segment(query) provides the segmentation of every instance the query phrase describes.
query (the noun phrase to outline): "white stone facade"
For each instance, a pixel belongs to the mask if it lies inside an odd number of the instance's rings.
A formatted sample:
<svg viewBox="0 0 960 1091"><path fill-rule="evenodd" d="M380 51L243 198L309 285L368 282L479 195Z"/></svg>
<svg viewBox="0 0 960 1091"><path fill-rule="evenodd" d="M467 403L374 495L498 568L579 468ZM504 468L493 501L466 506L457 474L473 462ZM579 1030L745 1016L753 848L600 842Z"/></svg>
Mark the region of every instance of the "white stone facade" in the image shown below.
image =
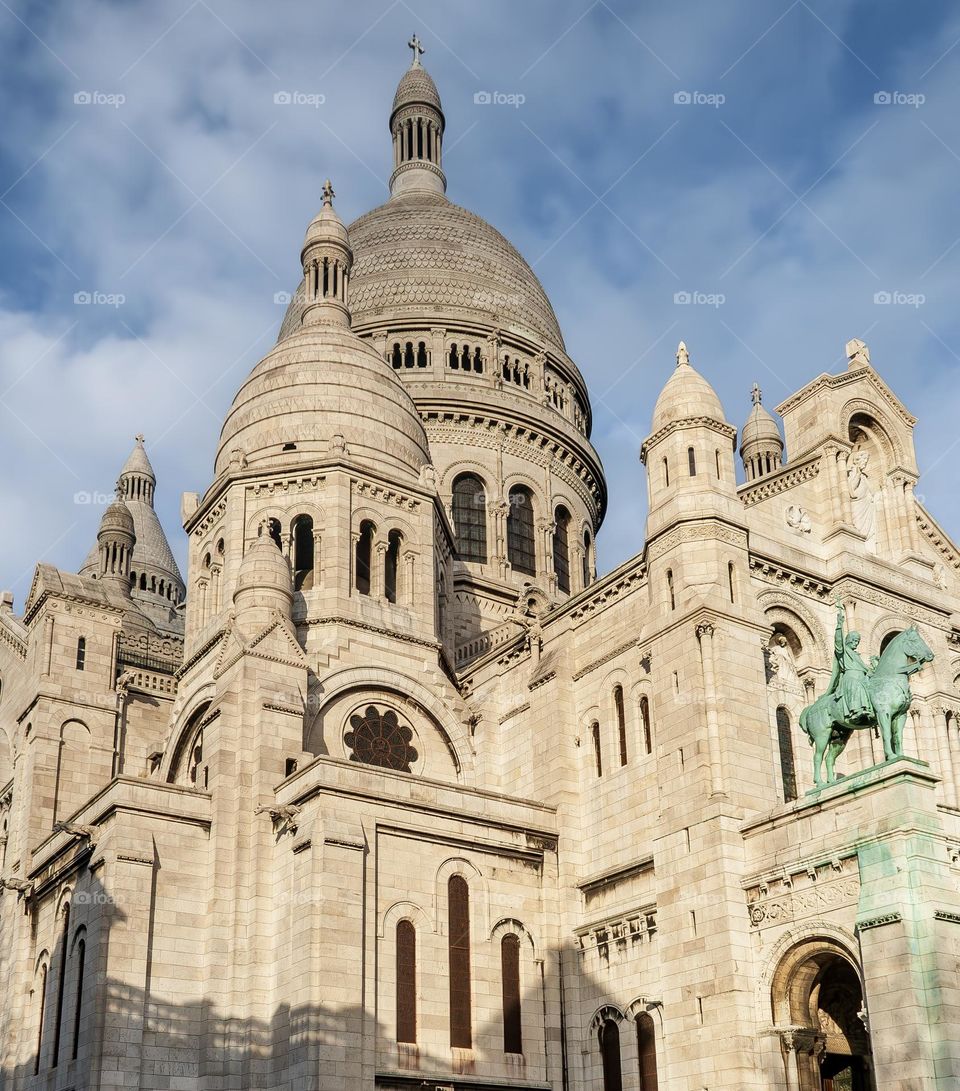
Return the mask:
<svg viewBox="0 0 960 1091"><path fill-rule="evenodd" d="M300 253L304 277L274 347L243 384L226 419L210 488L182 500L190 563L183 581L153 511L154 474L139 439L80 576L40 564L22 614L0 603L0 1087L21 1091L140 1088L156 1091L351 1091L362 1088L740 1091L947 1091L960 1085L960 553L915 496L914 420L852 340L846 372L818 377L778 407L784 434L758 397L740 435L681 343L642 450L650 502L645 544L635 558L597 579L592 545L607 502L602 466L590 443L590 397L540 285L517 251L490 226L445 198L441 99L415 51L389 118L395 156L391 200L345 229L329 186ZM809 753L798 715L830 680L837 599L868 654L914 624L936 657L914 678L905 757L887 763L872 730L856 731L838 763L846 778L811 795Z"/></svg>

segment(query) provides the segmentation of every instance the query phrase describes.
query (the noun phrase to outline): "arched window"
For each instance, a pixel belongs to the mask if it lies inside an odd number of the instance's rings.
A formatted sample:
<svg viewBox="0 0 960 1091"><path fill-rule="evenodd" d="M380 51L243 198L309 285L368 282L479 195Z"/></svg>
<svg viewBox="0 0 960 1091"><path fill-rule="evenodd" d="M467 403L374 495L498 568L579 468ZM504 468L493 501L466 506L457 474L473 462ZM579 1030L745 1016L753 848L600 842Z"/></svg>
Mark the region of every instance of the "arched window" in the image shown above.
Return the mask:
<svg viewBox="0 0 960 1091"><path fill-rule="evenodd" d="M666 580L669 600L671 610L675 610L676 606L673 571L668 569L666 575Z"/></svg>
<svg viewBox="0 0 960 1091"><path fill-rule="evenodd" d="M569 541L568 530L571 517L569 511L562 505L555 510L555 528L553 538L553 562L559 591L570 593Z"/></svg>
<svg viewBox="0 0 960 1091"><path fill-rule="evenodd" d="M396 342L393 346L392 352L390 356L390 360L393 368L399 370L402 366L402 356L400 343Z"/></svg>
<svg viewBox="0 0 960 1091"><path fill-rule="evenodd" d="M508 558L515 571L530 575L536 575L536 556L534 530L533 498L531 490L524 486L514 486L509 493L509 509L507 517L507 536Z"/></svg>
<svg viewBox="0 0 960 1091"><path fill-rule="evenodd" d="M736 603L735 572L735 568L733 563L729 562L727 567L728 569L728 580L729 594L731 603Z"/></svg>
<svg viewBox="0 0 960 1091"><path fill-rule="evenodd" d="M599 722L595 721L591 725L590 730L594 752L596 775L601 778L603 772L602 767L602 752Z"/></svg>
<svg viewBox="0 0 960 1091"><path fill-rule="evenodd" d="M668 460L665 456L662 460L662 470L664 487L669 487L670 483L669 467Z"/></svg>
<svg viewBox="0 0 960 1091"><path fill-rule="evenodd" d="M894 630L883 637L880 643L879 654L882 655L892 640L902 632L898 630Z"/></svg>
<svg viewBox="0 0 960 1091"><path fill-rule="evenodd" d="M640 1091L658 1091L658 1081L656 1057L656 1048L655 1027L652 1017L646 1012L641 1012L636 1017L636 1023L640 1087Z"/></svg>
<svg viewBox="0 0 960 1091"><path fill-rule="evenodd" d="M428 359L425 341L418 342L416 363L418 368L426 368L428 364Z"/></svg>
<svg viewBox="0 0 960 1091"><path fill-rule="evenodd" d="M375 529L373 523L369 521L363 521L360 526L360 530L356 545L355 556L355 587L358 592L369 596L371 588L371 564L373 537Z"/></svg>
<svg viewBox="0 0 960 1091"><path fill-rule="evenodd" d="M696 476L697 471L696 466L696 458L695 449L692 447L688 447L688 467L690 476Z"/></svg>
<svg viewBox="0 0 960 1091"><path fill-rule="evenodd" d="M147 587L147 580L146 573L141 573L139 580L139 589L145 591L146 591Z"/></svg>
<svg viewBox="0 0 960 1091"><path fill-rule="evenodd" d="M44 963L40 969L38 977L39 1005L39 1013L38 1030L34 1068L34 1075L38 1074L40 1070L43 1041L44 1036L46 1009L47 967Z"/></svg>
<svg viewBox="0 0 960 1091"><path fill-rule="evenodd" d="M647 754L652 753L652 733L649 700L645 694L640 700L640 708L641 726L645 750Z"/></svg>
<svg viewBox="0 0 960 1091"><path fill-rule="evenodd" d="M619 1029L616 1022L612 1019L606 1019L602 1024L599 1030L599 1043L601 1056L603 1077L603 1091L622 1091L622 1079Z"/></svg>
<svg viewBox="0 0 960 1091"><path fill-rule="evenodd" d="M293 525L294 585L295 590L306 590L312 588L314 581L314 530L312 518L308 515L301 515L296 518Z"/></svg>
<svg viewBox="0 0 960 1091"><path fill-rule="evenodd" d="M458 551L461 560L479 563L487 563L486 522L486 496L483 482L477 475L467 473L461 475L453 482L452 511Z"/></svg>
<svg viewBox="0 0 960 1091"><path fill-rule="evenodd" d="M404 368L413 368L414 364L414 351L412 342L406 342L404 352Z"/></svg>
<svg viewBox="0 0 960 1091"><path fill-rule="evenodd" d="M522 1031L520 977L520 939L515 933L504 935L501 941L501 971L503 1022L503 1048L506 1053L522 1053Z"/></svg>
<svg viewBox="0 0 960 1091"><path fill-rule="evenodd" d="M80 1041L85 963L85 939L80 939L76 945L75 953L76 963L76 979L72 1055L73 1060L78 1057Z"/></svg>
<svg viewBox="0 0 960 1091"><path fill-rule="evenodd" d="M448 926L450 1043L452 1047L468 1049L472 1047L471 984L470 916L468 884L462 876L454 875L448 880Z"/></svg>
<svg viewBox="0 0 960 1091"><path fill-rule="evenodd" d="M455 370L459 369L460 364L459 360L458 347L456 343L452 343L450 348L449 359L449 367Z"/></svg>
<svg viewBox="0 0 960 1091"><path fill-rule="evenodd" d="M57 995L54 1028L54 1036L51 1067L57 1068L59 1057L66 977L68 953L70 913L70 904L65 904L63 908L63 925L60 942L61 946L60 964L57 985Z"/></svg>
<svg viewBox="0 0 960 1091"><path fill-rule="evenodd" d="M76 670L83 671L85 667L86 639L82 636L78 638L76 652Z"/></svg>
<svg viewBox="0 0 960 1091"><path fill-rule="evenodd" d="M783 706L779 706L776 711L776 722L784 801L789 802L796 800L798 796L790 717L787 709Z"/></svg>
<svg viewBox="0 0 960 1091"><path fill-rule="evenodd" d="M388 539L388 547L385 555L384 566L384 580L385 596L390 603L396 603L398 598L398 580L400 553L402 542L402 535L399 530L394 529L389 532Z"/></svg>
<svg viewBox="0 0 960 1091"><path fill-rule="evenodd" d="M615 686L613 693L618 731L620 765L624 767L627 763L627 740L623 688L619 684Z"/></svg>
<svg viewBox="0 0 960 1091"><path fill-rule="evenodd" d="M591 538L589 530L585 530L583 537L583 586L585 587L589 585L591 578Z"/></svg>
<svg viewBox="0 0 960 1091"><path fill-rule="evenodd" d="M396 931L396 995L397 1041L403 1043L415 1043L417 1039L416 951L416 931L412 922L405 919L398 923Z"/></svg>
<svg viewBox="0 0 960 1091"><path fill-rule="evenodd" d="M721 466L720 453L719 449L715 449L716 471L716 476L719 481L722 477Z"/></svg>

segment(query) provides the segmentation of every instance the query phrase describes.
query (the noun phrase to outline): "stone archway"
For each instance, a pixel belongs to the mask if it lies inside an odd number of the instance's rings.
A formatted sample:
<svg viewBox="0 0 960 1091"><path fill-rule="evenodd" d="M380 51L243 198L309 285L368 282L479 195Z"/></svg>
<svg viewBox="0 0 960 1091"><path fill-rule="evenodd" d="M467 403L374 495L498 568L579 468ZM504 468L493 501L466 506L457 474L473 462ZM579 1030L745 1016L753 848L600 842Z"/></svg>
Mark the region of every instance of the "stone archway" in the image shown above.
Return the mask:
<svg viewBox="0 0 960 1091"><path fill-rule="evenodd" d="M772 988L773 1013L780 1039L787 1091L874 1091L869 1037L865 1022L865 1010L861 978L852 955L832 939L812 939L797 944L785 954L775 973Z"/></svg>

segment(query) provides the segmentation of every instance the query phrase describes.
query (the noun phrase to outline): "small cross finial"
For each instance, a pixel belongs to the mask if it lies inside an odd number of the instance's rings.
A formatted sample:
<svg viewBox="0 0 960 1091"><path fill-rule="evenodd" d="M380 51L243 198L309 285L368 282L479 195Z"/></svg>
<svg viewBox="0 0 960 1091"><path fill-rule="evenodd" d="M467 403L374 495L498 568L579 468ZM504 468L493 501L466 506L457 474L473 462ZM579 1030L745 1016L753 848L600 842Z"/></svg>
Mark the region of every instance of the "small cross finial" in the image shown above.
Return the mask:
<svg viewBox="0 0 960 1091"><path fill-rule="evenodd" d="M411 67L421 67L420 57L425 51L418 36L414 33L407 45L413 52L413 58Z"/></svg>
<svg viewBox="0 0 960 1091"><path fill-rule="evenodd" d="M135 441L138 445L143 446L145 436L142 434L137 434L135 437Z"/></svg>
<svg viewBox="0 0 960 1091"><path fill-rule="evenodd" d="M676 355L677 365L680 366L689 364L689 354L686 346L684 342L680 340Z"/></svg>
<svg viewBox="0 0 960 1091"><path fill-rule="evenodd" d="M751 398L753 405L757 405L761 404L762 398L762 393L761 389L757 383L754 383L751 392Z"/></svg>
<svg viewBox="0 0 960 1091"><path fill-rule="evenodd" d="M322 189L323 205L326 207L332 207L332 200L335 195L330 179L326 179Z"/></svg>

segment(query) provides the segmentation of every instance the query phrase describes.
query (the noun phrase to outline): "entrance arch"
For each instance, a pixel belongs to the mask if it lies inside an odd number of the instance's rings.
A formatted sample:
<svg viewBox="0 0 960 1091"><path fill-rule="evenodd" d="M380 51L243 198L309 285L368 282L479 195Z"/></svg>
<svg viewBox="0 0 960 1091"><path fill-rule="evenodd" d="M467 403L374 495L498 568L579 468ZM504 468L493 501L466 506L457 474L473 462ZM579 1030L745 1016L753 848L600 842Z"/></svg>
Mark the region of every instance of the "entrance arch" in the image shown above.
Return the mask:
<svg viewBox="0 0 960 1091"><path fill-rule="evenodd" d="M774 1021L779 1033L787 1086L790 1091L874 1091L870 1043L866 1025L862 982L857 964L850 952L833 939L813 938L799 942L784 954L773 977L771 996Z"/></svg>

